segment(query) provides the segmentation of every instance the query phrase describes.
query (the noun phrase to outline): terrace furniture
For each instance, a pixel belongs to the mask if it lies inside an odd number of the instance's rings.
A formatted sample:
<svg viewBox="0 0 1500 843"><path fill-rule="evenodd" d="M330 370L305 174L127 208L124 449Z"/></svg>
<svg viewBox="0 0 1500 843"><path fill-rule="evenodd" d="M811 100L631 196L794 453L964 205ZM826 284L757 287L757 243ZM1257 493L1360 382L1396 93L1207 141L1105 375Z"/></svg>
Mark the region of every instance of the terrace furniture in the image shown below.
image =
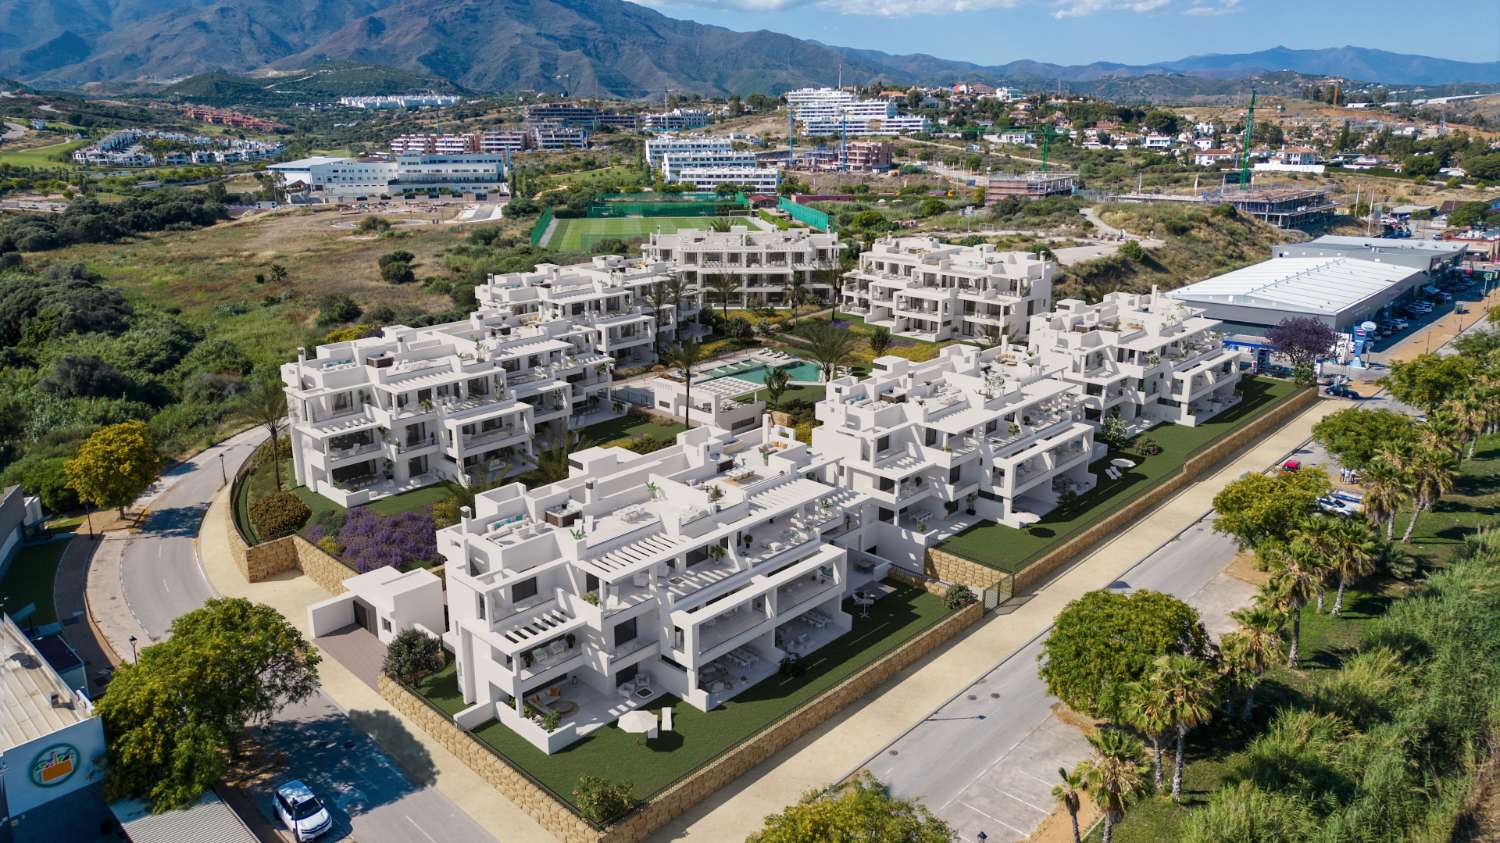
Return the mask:
<svg viewBox="0 0 1500 843"><path fill-rule="evenodd" d="M666 706L661 709L661 721L660 728L664 731L674 731L673 716L673 710L671 706Z"/></svg>
<svg viewBox="0 0 1500 843"><path fill-rule="evenodd" d="M567 644L565 640L560 639L552 642L549 646L549 652L554 655L560 655L567 651Z"/></svg>

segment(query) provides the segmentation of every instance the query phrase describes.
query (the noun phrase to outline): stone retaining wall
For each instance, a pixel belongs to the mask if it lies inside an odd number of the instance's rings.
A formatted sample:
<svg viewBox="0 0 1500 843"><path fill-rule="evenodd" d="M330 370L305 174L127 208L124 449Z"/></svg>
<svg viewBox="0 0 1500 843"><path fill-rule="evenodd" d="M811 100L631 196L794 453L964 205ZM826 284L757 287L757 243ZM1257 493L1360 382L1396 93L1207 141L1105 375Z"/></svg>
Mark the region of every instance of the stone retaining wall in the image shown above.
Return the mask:
<svg viewBox="0 0 1500 843"><path fill-rule="evenodd" d="M769 726L744 743L738 745L657 796L618 823L600 832L469 734L398 683L381 675L378 690L395 708L411 718L497 790L565 843L636 843L729 784L783 748L873 691L876 687L978 621L983 611L977 602L957 612Z"/></svg>
<svg viewBox="0 0 1500 843"><path fill-rule="evenodd" d="M1080 557L1095 545L1126 528L1129 524L1229 458L1280 426L1318 400L1316 390L1306 389L1204 450L1186 460L1183 467L1178 473L1145 492L1121 509L1068 540L1015 575L1013 586L1015 594L1027 591L1045 579L1058 569Z"/></svg>
<svg viewBox="0 0 1500 843"><path fill-rule="evenodd" d="M230 554L241 574L251 583L259 582L293 570L300 570L331 595L341 594L346 591L342 581L358 573L298 534L255 545L248 545L231 515L227 529Z"/></svg>
<svg viewBox="0 0 1500 843"><path fill-rule="evenodd" d="M927 548L924 558L924 571L928 576L948 582L965 585L977 593L996 584L1006 576L1003 572L958 556L933 548Z"/></svg>

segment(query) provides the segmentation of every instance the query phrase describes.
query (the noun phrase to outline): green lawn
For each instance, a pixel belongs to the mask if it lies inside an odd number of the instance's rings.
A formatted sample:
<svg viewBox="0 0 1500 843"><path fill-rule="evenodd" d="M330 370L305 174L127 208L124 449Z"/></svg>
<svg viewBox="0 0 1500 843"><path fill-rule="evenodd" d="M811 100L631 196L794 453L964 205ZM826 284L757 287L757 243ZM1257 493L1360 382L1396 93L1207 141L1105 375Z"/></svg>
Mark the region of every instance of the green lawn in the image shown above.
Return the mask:
<svg viewBox="0 0 1500 843"><path fill-rule="evenodd" d="M57 620L53 598L55 576L58 564L69 542L64 539L40 544L23 546L19 549L0 583L0 597L4 602L0 609L9 614L18 612L29 604L35 605L35 612L24 621L26 626L50 624Z"/></svg>
<svg viewBox="0 0 1500 843"><path fill-rule="evenodd" d="M564 219L558 218L549 238L544 245L550 248L566 252L590 252L597 243L610 239L629 240L644 239L654 232L672 233L682 229L703 229L708 227L711 218L700 216L690 217L588 218Z"/></svg>
<svg viewBox="0 0 1500 843"><path fill-rule="evenodd" d="M950 614L941 599L918 588L898 585L897 591L873 605L868 620L855 616L853 631L804 659L805 673L796 677L772 676L709 713L679 702L674 709L674 731L645 746L639 736L608 725L553 756L546 755L494 720L473 733L556 793L568 799L579 775L594 774L616 782L631 782L635 796L644 800L731 748L737 746L775 720L833 686ZM453 665L422 683L419 690L441 709L451 714L464 707L458 693ZM667 696L656 706L678 702Z"/></svg>
<svg viewBox="0 0 1500 843"><path fill-rule="evenodd" d="M21 167L50 168L72 168L76 166L71 160L63 161L56 160L56 156L70 154L75 150L88 144L86 140L68 140L44 146L12 151L0 151L0 163Z"/></svg>
<svg viewBox="0 0 1500 843"><path fill-rule="evenodd" d="M1473 459L1465 460L1460 466L1454 489L1436 504L1432 512L1424 513L1419 519L1413 533L1411 551L1428 565L1439 566L1447 562L1461 545L1465 534L1484 524L1494 524L1500 511L1500 436L1482 439ZM1396 534L1398 538L1405 531L1410 515L1409 510L1396 518Z"/></svg>
<svg viewBox="0 0 1500 843"><path fill-rule="evenodd" d="M992 522L977 525L940 544L937 548L1013 575L1067 539L1125 506L1145 491L1176 474L1191 454L1218 440L1297 393L1298 387L1290 382L1252 376L1243 380L1243 400L1235 407L1196 427L1163 424L1140 437L1154 439L1163 449L1161 454L1147 457L1134 452L1132 443L1122 452L1112 451L1090 466L1099 483L1068 509L1057 508L1025 531ZM1138 464L1115 481L1104 475L1110 460L1122 455Z"/></svg>
<svg viewBox="0 0 1500 843"><path fill-rule="evenodd" d="M588 426L578 431L580 438L578 449L600 446L624 446L631 440L644 436L674 442L676 435L687 428L680 422L665 423L646 415L633 413L618 418Z"/></svg>
<svg viewBox="0 0 1500 843"><path fill-rule="evenodd" d="M826 393L826 385L806 385L790 386L782 393L779 406L788 407L799 402L814 403L822 400ZM756 393L756 397L767 402L769 408L769 398L766 390L761 390Z"/></svg>

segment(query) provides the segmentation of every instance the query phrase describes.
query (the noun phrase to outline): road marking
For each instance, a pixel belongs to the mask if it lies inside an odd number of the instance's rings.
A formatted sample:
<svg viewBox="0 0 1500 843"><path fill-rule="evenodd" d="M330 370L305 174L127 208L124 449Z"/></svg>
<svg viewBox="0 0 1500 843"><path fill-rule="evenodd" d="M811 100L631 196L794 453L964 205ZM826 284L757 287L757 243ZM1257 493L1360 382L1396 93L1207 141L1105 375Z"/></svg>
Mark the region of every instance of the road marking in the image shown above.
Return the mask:
<svg viewBox="0 0 1500 843"><path fill-rule="evenodd" d="M1015 833L1025 838L1030 833L1020 829L966 802L960 800L959 804L1005 827Z"/></svg>
<svg viewBox="0 0 1500 843"><path fill-rule="evenodd" d="M168 580L164 578L162 581L164 591L170 594L170 589Z"/></svg>
<svg viewBox="0 0 1500 843"><path fill-rule="evenodd" d="M1016 769L1023 774L1031 778L1044 786L1051 787L1053 784L1023 768L1017 767Z"/></svg>
<svg viewBox="0 0 1500 843"><path fill-rule="evenodd" d="M999 793L1009 798L1045 815L1049 815L1051 811L1041 808L1026 800L1016 796L1007 791L997 788Z"/></svg>
<svg viewBox="0 0 1500 843"><path fill-rule="evenodd" d="M438 841L413 820L410 815L404 815L408 822L422 834L426 838L433 843L438 843Z"/></svg>

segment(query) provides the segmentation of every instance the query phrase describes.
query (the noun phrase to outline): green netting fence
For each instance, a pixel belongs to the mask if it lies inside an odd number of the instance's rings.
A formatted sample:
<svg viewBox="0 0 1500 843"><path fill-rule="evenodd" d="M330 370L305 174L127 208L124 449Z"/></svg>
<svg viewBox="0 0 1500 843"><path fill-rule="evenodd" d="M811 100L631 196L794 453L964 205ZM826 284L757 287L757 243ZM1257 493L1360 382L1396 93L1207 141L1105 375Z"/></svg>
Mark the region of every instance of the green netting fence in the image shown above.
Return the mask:
<svg viewBox="0 0 1500 843"><path fill-rule="evenodd" d="M713 193L685 193L681 194L614 194L603 197L601 201L591 204L587 210L587 216L591 218L635 217L702 216L742 215L750 212L750 203L745 194L721 195Z"/></svg>
<svg viewBox="0 0 1500 843"><path fill-rule="evenodd" d="M538 247L543 239L549 227L554 219L554 210L550 207L543 210L531 232L530 239L532 247Z"/></svg>
<svg viewBox="0 0 1500 843"><path fill-rule="evenodd" d="M784 211L794 219L821 231L829 231L831 224L829 214L798 203L786 197L781 197L778 202L778 208Z"/></svg>

